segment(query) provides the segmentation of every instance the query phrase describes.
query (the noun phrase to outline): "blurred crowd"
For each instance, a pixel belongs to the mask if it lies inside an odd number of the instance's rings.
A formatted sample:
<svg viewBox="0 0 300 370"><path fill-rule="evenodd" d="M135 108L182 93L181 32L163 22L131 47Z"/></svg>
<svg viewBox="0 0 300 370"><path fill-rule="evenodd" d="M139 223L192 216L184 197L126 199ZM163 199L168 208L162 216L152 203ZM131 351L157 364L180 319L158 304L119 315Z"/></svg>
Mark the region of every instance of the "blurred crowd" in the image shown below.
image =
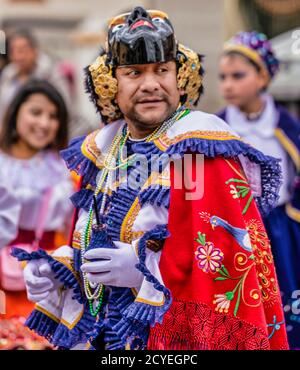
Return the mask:
<svg viewBox="0 0 300 370"><path fill-rule="evenodd" d="M1 247L0 267L1 271L0 287L5 293L5 314L1 319L9 319L28 316L34 305L27 300L21 269L10 255L10 246L32 246L50 250L67 243L72 216L73 208L69 198L76 188L77 179L70 175L59 155L59 151L65 149L68 145L71 121L75 118L69 114L74 95L74 78L72 69L63 64L54 64L50 57L41 52L34 36L27 30L17 30L8 38L7 53L2 60L0 78L0 164L1 187L0 191L1 233L0 241ZM9 340L12 346L17 346L20 341L15 331L11 338L3 334L2 341ZM5 327L1 326L0 330L9 331L9 326L6 321ZM21 337L25 338L26 330L20 329ZM28 343L36 345L35 337L31 338ZM6 341L4 346L9 347ZM22 323L18 324L22 329Z"/></svg>

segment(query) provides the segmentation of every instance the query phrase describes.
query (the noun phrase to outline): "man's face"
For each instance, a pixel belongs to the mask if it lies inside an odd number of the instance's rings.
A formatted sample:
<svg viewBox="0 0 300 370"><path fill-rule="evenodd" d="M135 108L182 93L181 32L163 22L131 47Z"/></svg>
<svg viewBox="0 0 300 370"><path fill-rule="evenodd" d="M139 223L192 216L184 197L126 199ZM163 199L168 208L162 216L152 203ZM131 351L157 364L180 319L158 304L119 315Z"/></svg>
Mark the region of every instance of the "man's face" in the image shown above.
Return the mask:
<svg viewBox="0 0 300 370"><path fill-rule="evenodd" d="M25 37L14 37L11 41L9 48L9 52L10 60L12 63L16 64L19 69L20 73L30 73L34 67L36 62L37 54L36 50L29 42Z"/></svg>
<svg viewBox="0 0 300 370"><path fill-rule="evenodd" d="M145 128L153 128L164 121L177 109L180 98L180 92L177 86L177 76L176 65L174 61L163 63L143 64L128 66L117 67L116 74L118 83L117 102L124 116L136 124Z"/></svg>

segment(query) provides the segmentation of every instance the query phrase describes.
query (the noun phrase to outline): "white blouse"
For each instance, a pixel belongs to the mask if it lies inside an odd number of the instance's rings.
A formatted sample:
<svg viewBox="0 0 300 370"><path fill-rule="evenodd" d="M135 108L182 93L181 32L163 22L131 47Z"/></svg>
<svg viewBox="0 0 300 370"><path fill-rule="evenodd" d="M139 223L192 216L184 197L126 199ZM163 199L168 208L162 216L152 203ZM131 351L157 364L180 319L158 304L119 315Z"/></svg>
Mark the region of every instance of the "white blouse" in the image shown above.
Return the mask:
<svg viewBox="0 0 300 370"><path fill-rule="evenodd" d="M63 231L71 222L73 206L69 198L75 189L69 173L63 161L56 152L50 151L41 151L29 160L17 159L0 151L0 167L4 177L15 196L20 204L21 208L18 225L20 229L31 230L36 230L40 214L40 210L43 199L43 195L50 186L52 191L48 207L44 230L47 231Z"/></svg>
<svg viewBox="0 0 300 370"><path fill-rule="evenodd" d="M281 159L280 165L282 170L283 182L279 192L279 197L278 206L286 203L290 200L291 194L291 187L295 174L292 162L287 153L275 135L275 130L278 124L279 116L273 99L270 95L266 94L263 97L265 103L265 107L263 113L257 120L252 121L248 121L244 113L234 106L229 106L226 110L226 120L231 127L246 141L265 154Z"/></svg>
<svg viewBox="0 0 300 370"><path fill-rule="evenodd" d="M6 245L10 242L16 237L17 233L17 229L20 210L20 206L17 200L10 191L0 168L0 249Z"/></svg>

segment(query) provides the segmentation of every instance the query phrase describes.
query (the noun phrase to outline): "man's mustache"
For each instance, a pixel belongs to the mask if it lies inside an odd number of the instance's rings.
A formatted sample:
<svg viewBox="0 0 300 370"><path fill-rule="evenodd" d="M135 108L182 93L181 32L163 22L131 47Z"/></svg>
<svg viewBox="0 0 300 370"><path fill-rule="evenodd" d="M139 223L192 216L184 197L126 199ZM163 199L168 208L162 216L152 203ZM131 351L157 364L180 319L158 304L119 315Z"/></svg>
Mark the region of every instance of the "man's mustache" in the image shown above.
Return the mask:
<svg viewBox="0 0 300 370"><path fill-rule="evenodd" d="M140 95L134 98L133 101L136 105L136 103L140 103L156 101L166 101L168 100L165 94L161 94L161 93L159 94L146 94Z"/></svg>

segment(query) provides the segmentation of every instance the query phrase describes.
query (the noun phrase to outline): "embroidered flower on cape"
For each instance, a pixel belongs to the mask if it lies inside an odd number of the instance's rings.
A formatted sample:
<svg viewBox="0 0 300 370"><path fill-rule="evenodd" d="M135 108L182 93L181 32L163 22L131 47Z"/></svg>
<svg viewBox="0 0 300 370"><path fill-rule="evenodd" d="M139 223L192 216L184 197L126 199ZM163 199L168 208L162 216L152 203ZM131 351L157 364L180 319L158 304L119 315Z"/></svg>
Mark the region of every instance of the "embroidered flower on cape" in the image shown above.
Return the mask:
<svg viewBox="0 0 300 370"><path fill-rule="evenodd" d="M210 272L214 273L221 268L224 257L223 253L220 249L215 247L213 243L205 241L205 234L198 233L198 238L195 240L200 244L195 252L195 257L198 262L198 267L206 273Z"/></svg>
<svg viewBox="0 0 300 370"><path fill-rule="evenodd" d="M234 293L232 292L228 292L224 294L216 294L215 296L215 300L212 302L217 305L216 306L215 310L218 312L223 313L228 313L228 312L230 305L230 304L234 297Z"/></svg>

